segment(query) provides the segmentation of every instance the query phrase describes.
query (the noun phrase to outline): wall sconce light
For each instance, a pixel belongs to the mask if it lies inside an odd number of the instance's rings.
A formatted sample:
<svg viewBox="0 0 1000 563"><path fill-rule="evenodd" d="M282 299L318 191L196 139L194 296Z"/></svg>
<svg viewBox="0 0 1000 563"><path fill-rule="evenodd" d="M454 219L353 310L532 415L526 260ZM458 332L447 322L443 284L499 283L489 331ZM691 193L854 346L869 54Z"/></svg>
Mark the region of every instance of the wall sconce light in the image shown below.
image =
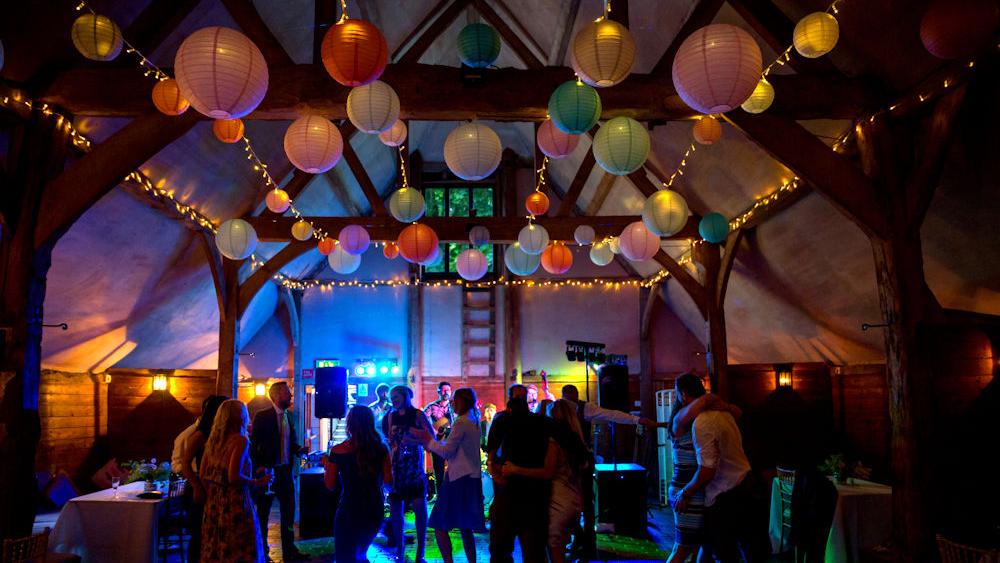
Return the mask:
<svg viewBox="0 0 1000 563"><path fill-rule="evenodd" d="M254 386L255 396L261 397L265 395L266 391L266 385L263 383L256 383Z"/></svg>
<svg viewBox="0 0 1000 563"><path fill-rule="evenodd" d="M168 380L167 376L162 374L153 375L152 386L153 391L168 391Z"/></svg>
<svg viewBox="0 0 1000 563"><path fill-rule="evenodd" d="M792 388L792 381L793 383L792 374L793 372L791 364L777 364L774 366L776 377L776 388Z"/></svg>

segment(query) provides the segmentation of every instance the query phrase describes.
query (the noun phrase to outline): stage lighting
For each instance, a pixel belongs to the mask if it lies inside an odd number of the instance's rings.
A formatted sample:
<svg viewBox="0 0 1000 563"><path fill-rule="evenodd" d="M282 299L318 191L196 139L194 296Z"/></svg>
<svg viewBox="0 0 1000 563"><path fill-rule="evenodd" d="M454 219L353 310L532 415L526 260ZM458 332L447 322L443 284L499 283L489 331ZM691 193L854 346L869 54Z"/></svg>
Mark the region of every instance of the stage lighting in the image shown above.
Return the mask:
<svg viewBox="0 0 1000 563"><path fill-rule="evenodd" d="M389 370L388 366L384 365L383 365L379 367L379 372L382 376L387 374Z"/></svg>
<svg viewBox="0 0 1000 563"><path fill-rule="evenodd" d="M365 375L365 366L363 365L358 365L355 369L355 373L357 376L361 376Z"/></svg>
<svg viewBox="0 0 1000 563"><path fill-rule="evenodd" d="M370 364L365 367L365 374L368 376L374 376L375 374L375 366L371 364Z"/></svg>
<svg viewBox="0 0 1000 563"><path fill-rule="evenodd" d="M397 375L400 373L400 369L398 365L393 365L390 370L392 375Z"/></svg>

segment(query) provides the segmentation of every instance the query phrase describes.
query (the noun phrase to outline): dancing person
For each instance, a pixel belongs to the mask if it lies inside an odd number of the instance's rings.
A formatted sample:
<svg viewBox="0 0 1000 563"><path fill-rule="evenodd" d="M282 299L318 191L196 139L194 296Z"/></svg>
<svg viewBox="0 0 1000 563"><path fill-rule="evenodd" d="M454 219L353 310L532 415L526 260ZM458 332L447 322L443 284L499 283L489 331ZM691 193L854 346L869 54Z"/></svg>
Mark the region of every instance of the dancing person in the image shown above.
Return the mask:
<svg viewBox="0 0 1000 563"><path fill-rule="evenodd" d="M253 420L251 439L251 457L257 474L263 473L267 468L274 471L273 495L261 490L256 491L257 513L265 537L264 542L267 549L267 527L273 498L277 496L280 513L280 537L283 560L294 560L302 557L294 543L295 498L294 467L297 462L296 457L308 452L308 447L299 445L294 422L295 418L289 411L292 405L292 393L287 383L282 381L270 385L269 395L274 407L257 412Z"/></svg>
<svg viewBox="0 0 1000 563"><path fill-rule="evenodd" d="M440 440L445 439L450 431L454 416L454 412L451 405L452 387L448 381L440 381L437 387L438 399L425 406L423 410L429 419L436 432L435 439ZM445 463L443 457L431 451L435 487L434 496L438 495L444 480Z"/></svg>
<svg viewBox="0 0 1000 563"><path fill-rule="evenodd" d="M411 431L430 451L439 455L448 462L445 478L430 516L429 526L435 530L435 538L445 563L453 563L451 540L448 531L459 528L467 560L471 563L476 562L476 551L474 531L485 530L480 459L480 432L475 409L476 395L472 388L461 388L454 392L453 407L457 416L452 425L452 429L445 442L438 442L427 430L415 430Z"/></svg>
<svg viewBox="0 0 1000 563"><path fill-rule="evenodd" d="M432 426L424 413L412 405L413 392L408 386L398 385L391 389L389 395L393 408L382 420L383 435L387 437L391 457L392 483L389 495L391 524L397 548L397 561L403 561L405 544L404 529L404 512L407 501L412 503L417 534L416 561L422 562L425 550L427 524L426 477L424 467L424 450L419 440L411 435L410 429L420 429L433 432Z"/></svg>
<svg viewBox="0 0 1000 563"><path fill-rule="evenodd" d="M391 410L391 403L388 397L390 386L385 383L380 383L375 390L377 399L368 405L374 416L375 425L377 430L380 429L382 417Z"/></svg>
<svg viewBox="0 0 1000 563"><path fill-rule="evenodd" d="M210 435L220 405L228 399L224 396L214 395L205 399L202 404L202 415L198 420L194 429L187 437L181 452L180 469L188 484L185 488L185 508L186 522L190 537L187 548L188 552L188 559L194 563L198 563L201 549L201 528L206 494L205 487L199 476L200 461L204 454L205 445Z"/></svg>
<svg viewBox="0 0 1000 563"><path fill-rule="evenodd" d="M325 464L325 485L331 491L335 489L339 479L342 488L334 522L335 558L336 563L353 563L368 562L366 554L384 519L384 503L381 485L392 483L391 461L388 452L375 428L374 416L370 407L353 406L346 417L347 440L333 447Z"/></svg>
<svg viewBox="0 0 1000 563"><path fill-rule="evenodd" d="M481 447L485 453L486 448L486 443L492 423L497 413L497 408L495 404L491 403L488 403L482 407L482 414L479 423L481 438Z"/></svg>
<svg viewBox="0 0 1000 563"><path fill-rule="evenodd" d="M252 479L247 432L249 417L245 404L231 398L220 405L201 459L201 478L207 494L201 529L201 561L208 563L262 563L266 556L261 531L250 492L249 486L267 486L271 475Z"/></svg>

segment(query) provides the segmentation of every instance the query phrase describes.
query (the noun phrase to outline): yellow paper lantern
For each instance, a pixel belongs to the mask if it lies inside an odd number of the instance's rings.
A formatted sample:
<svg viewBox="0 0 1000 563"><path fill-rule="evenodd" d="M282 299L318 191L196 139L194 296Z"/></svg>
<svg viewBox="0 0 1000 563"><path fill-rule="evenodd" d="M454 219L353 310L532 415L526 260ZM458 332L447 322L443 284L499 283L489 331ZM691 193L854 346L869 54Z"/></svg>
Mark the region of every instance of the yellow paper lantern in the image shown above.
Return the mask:
<svg viewBox="0 0 1000 563"><path fill-rule="evenodd" d="M304 220L298 220L292 227L291 231L293 236L296 240L303 241L307 240L313 236L313 228L311 224Z"/></svg>
<svg viewBox="0 0 1000 563"><path fill-rule="evenodd" d="M720 122L711 116L705 114L697 121L693 127L693 135L697 143L704 145L711 145L720 139L722 131Z"/></svg>
<svg viewBox="0 0 1000 563"><path fill-rule="evenodd" d="M113 20L107 17L86 12L75 20L71 29L71 36L73 44L82 55L89 59L97 61L111 61L120 54L123 44L123 38L120 30Z"/></svg>
<svg viewBox="0 0 1000 563"><path fill-rule="evenodd" d="M278 214L284 213L291 205L289 194L285 191L279 188L278 188L271 191L266 195L265 200L267 208L271 211Z"/></svg>
<svg viewBox="0 0 1000 563"><path fill-rule="evenodd" d="M679 193L669 190L660 190L647 198L642 213L643 222L648 230L657 236L670 236L682 230L687 222L689 211L686 201Z"/></svg>
<svg viewBox="0 0 1000 563"><path fill-rule="evenodd" d="M775 94L773 86L768 82L766 78L761 78L750 97L741 105L742 109L747 112L753 114L758 114L768 109L771 105L774 99Z"/></svg>
<svg viewBox="0 0 1000 563"><path fill-rule="evenodd" d="M826 54L833 50L839 38L839 25L837 19L831 14L824 12L814 12L801 19L795 27L793 33L793 45L800 55L807 58L817 58Z"/></svg>
<svg viewBox="0 0 1000 563"><path fill-rule="evenodd" d="M182 95L176 81L173 79L158 81L154 86L152 92L152 100L156 108L163 114L173 116L181 115L189 108L190 104Z"/></svg>
<svg viewBox="0 0 1000 563"><path fill-rule="evenodd" d="M635 43L628 29L618 22L606 19L585 24L574 40L572 53L575 64L574 68L584 82L597 87L608 87L622 82L629 74L633 65L635 56Z"/></svg>
<svg viewBox="0 0 1000 563"><path fill-rule="evenodd" d="M213 132L217 139L225 143L231 144L239 141L244 137L245 127L243 121L238 118L234 119L221 119L213 121Z"/></svg>

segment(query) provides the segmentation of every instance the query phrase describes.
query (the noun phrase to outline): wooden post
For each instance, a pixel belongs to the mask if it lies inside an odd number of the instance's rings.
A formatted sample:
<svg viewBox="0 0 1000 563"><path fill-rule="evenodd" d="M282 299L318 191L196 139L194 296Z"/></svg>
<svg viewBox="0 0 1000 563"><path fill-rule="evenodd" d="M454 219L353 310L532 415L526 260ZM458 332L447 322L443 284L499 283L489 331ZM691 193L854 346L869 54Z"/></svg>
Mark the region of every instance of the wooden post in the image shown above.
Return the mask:
<svg viewBox="0 0 1000 563"><path fill-rule="evenodd" d="M512 384L518 382L521 371L520 334L520 290L514 286L503 286L504 306L504 393L506 398L506 389ZM516 179L516 155L508 149L504 151L499 176L499 198L502 203L501 210L504 217L519 217L520 204ZM507 269L500 253L495 253L496 266L506 279L512 279L512 273ZM535 169L540 168L541 164L536 147Z"/></svg>
<svg viewBox="0 0 1000 563"><path fill-rule="evenodd" d="M655 394L653 386L653 349L651 339L651 329L652 317L658 299L657 295L660 285L655 285L651 287L641 287L639 293L640 328L639 332L640 384L639 382L641 410L643 416L655 420Z"/></svg>
<svg viewBox="0 0 1000 563"><path fill-rule="evenodd" d="M223 258L223 291L225 310L220 316L218 371L215 393L236 398L238 389L238 366L240 311L239 286L239 271L242 261L235 261Z"/></svg>
<svg viewBox="0 0 1000 563"><path fill-rule="evenodd" d="M719 275L721 266L720 249L718 244L703 243L695 246L695 258L705 269L704 283L706 300L705 307L705 318L708 335L708 343L707 350L709 375L713 392L728 398L727 364L728 360L724 306L717 298L719 290Z"/></svg>

